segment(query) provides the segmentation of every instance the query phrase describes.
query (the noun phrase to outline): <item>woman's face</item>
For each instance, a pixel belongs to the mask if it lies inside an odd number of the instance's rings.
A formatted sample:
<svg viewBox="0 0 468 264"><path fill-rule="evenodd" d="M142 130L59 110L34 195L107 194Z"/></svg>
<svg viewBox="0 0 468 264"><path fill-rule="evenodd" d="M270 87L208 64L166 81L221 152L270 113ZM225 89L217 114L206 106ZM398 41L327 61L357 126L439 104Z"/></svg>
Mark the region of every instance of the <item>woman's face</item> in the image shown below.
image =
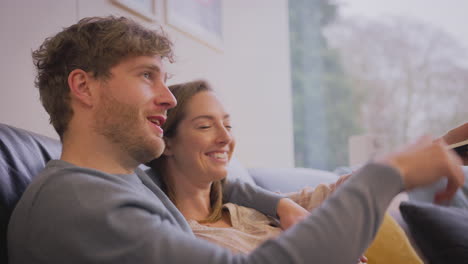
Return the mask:
<svg viewBox="0 0 468 264"><path fill-rule="evenodd" d="M184 175L189 177L198 181L209 183L213 181L223 179L227 174L227 165L231 157L235 147L235 141L231 132L231 124L229 115L222 104L213 92L204 91L196 94L189 100L186 106L184 119L178 124L176 135L172 138L168 139L165 154L171 156L171 160L175 163L175 168Z"/></svg>

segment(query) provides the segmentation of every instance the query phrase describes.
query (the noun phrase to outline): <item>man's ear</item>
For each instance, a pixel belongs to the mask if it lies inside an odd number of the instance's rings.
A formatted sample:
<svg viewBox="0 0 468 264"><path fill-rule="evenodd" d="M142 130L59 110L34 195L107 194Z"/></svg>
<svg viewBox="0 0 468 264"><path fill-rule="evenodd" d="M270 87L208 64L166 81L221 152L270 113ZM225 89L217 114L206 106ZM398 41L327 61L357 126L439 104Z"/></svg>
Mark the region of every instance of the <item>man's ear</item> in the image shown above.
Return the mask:
<svg viewBox="0 0 468 264"><path fill-rule="evenodd" d="M93 97L92 86L96 81L90 75L90 74L80 69L75 69L69 74L68 79L68 83L70 90L70 97L77 99L81 103L88 106L92 106L93 102Z"/></svg>
<svg viewBox="0 0 468 264"><path fill-rule="evenodd" d="M163 153L166 156L171 156L173 155L172 148L171 150L172 146L171 139L165 138L164 137L165 147Z"/></svg>

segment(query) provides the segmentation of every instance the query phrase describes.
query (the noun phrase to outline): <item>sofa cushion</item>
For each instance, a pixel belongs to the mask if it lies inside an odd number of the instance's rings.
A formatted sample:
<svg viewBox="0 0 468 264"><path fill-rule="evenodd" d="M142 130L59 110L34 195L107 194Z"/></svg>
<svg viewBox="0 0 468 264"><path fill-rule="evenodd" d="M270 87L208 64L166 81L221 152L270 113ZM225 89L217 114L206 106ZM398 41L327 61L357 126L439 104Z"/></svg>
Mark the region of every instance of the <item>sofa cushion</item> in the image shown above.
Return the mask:
<svg viewBox="0 0 468 264"><path fill-rule="evenodd" d="M8 221L13 210L17 202L27 186L34 177L43 169L49 160L58 158L61 152L61 145L59 141L36 134L25 130L12 127L4 124L0 124L0 246L0 263L7 263L6 234Z"/></svg>
<svg viewBox="0 0 468 264"><path fill-rule="evenodd" d="M466 263L468 259L468 211L464 209L452 207L447 207L426 203L416 202L401 202L400 209L402 215L408 225L413 238L427 260L432 264L443 263Z"/></svg>
<svg viewBox="0 0 468 264"><path fill-rule="evenodd" d="M423 263L413 248L405 233L395 220L387 213L384 218L382 225L381 225L373 242L364 254L368 259L368 263L375 264L392 264L396 263L415 264L421 264Z"/></svg>
<svg viewBox="0 0 468 264"><path fill-rule="evenodd" d="M227 178L232 180L233 179L240 179L245 182L255 185L255 183L253 179L246 168L234 157L233 157L229 163L228 168L228 173Z"/></svg>

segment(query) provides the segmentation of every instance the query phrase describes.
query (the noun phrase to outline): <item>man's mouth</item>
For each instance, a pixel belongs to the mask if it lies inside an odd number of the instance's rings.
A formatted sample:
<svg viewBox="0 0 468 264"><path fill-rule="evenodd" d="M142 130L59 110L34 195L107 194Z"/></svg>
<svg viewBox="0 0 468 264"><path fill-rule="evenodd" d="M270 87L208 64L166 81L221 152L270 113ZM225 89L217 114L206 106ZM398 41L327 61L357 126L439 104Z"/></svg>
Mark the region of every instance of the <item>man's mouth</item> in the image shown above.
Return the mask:
<svg viewBox="0 0 468 264"><path fill-rule="evenodd" d="M147 118L149 121L157 126L161 127L165 122L166 121L165 117L161 116L151 116Z"/></svg>
<svg viewBox="0 0 468 264"><path fill-rule="evenodd" d="M160 115L156 116L151 116L147 117L148 121L153 124L152 126L156 133L159 137L163 137L163 132L164 132L161 126L165 124L166 119L164 116Z"/></svg>

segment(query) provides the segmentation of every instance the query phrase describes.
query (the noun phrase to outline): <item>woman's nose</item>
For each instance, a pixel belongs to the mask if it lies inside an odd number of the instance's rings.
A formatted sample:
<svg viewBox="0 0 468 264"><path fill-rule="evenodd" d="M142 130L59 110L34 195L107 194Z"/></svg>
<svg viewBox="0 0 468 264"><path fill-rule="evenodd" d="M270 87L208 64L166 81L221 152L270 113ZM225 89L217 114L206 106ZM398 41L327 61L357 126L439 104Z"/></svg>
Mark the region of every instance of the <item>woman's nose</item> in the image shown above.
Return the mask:
<svg viewBox="0 0 468 264"><path fill-rule="evenodd" d="M217 142L220 143L227 144L231 142L232 141L232 137L231 133L226 127L222 126L219 130L220 130L217 138Z"/></svg>

